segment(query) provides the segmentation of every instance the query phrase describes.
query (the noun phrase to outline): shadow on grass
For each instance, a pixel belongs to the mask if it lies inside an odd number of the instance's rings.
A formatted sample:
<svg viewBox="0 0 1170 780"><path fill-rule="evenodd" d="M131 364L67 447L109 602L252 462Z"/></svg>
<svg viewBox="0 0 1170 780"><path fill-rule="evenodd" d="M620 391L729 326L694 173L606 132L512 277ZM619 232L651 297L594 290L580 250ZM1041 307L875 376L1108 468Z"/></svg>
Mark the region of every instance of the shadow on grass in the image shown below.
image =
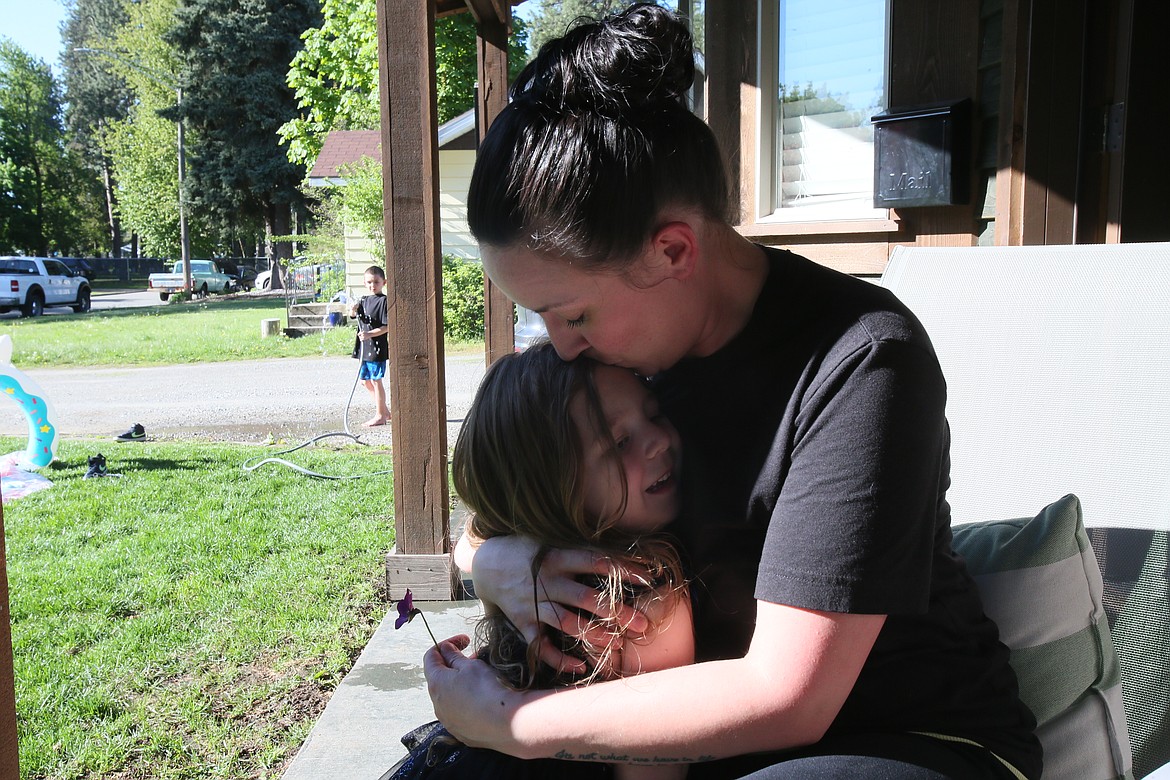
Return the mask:
<svg viewBox="0 0 1170 780"><path fill-rule="evenodd" d="M47 466L48 476L68 478L70 472L78 471L83 472L88 468L88 457L100 454L104 456L109 470L124 473L130 471L212 471L223 466L223 460L212 456L196 455L183 455L173 458L161 457L155 454L125 454L127 445L111 442L108 446L94 442L85 453L78 456L57 459Z"/></svg>

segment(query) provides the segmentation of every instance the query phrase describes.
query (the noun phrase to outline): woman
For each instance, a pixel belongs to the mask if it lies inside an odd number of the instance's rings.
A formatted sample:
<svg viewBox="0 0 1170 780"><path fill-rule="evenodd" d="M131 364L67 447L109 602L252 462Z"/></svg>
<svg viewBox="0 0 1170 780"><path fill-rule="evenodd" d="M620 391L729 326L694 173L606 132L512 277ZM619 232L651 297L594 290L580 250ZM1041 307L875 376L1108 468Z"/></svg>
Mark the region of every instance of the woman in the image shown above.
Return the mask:
<svg viewBox="0 0 1170 780"><path fill-rule="evenodd" d="M885 291L784 252L753 245L732 229L720 155L709 129L686 109L684 97L693 77L692 43L682 22L660 8L642 5L600 23L583 25L545 46L518 79L511 103L493 125L478 155L469 198L469 216L490 279L516 302L541 314L561 358L588 357L654 377L666 413L677 426L688 453L678 531L692 571L697 664L573 690L516 692L501 686L487 665L461 655L467 638L445 642L425 658L430 693L440 720L462 741L522 757L585 760L600 753L638 762L695 762L688 777L762 777L1037 778L1041 752L994 624L984 616L974 585L950 547L945 384L928 338L914 316ZM595 555L565 550L546 556L539 573L539 603L533 609L532 542L505 536L460 554L483 598L501 608L530 639L542 623L573 631L562 605L596 609L596 595L576 577L607 568ZM549 646L545 658L572 667Z"/></svg>

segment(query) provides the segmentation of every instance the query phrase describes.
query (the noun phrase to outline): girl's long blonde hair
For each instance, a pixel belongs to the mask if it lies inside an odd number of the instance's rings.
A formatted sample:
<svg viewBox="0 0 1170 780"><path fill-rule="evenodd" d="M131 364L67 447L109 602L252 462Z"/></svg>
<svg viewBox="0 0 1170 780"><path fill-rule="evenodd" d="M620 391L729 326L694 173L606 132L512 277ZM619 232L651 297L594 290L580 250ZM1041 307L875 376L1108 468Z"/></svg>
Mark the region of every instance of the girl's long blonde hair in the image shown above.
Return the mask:
<svg viewBox="0 0 1170 780"><path fill-rule="evenodd" d="M583 357L567 363L559 358L550 343L544 342L496 361L486 373L458 437L453 456L454 487L473 514L468 531L480 540L502 535L524 534L540 543L541 551L532 563L534 588L539 587L536 575L546 552L553 547L588 548L612 561L610 574L593 583L611 605L623 602L643 611L650 601L685 585L676 548L664 534L632 535L615 527L625 508L625 501L609 517L587 517L582 490L583 440L568 412L571 401L583 396L594 431L613 446L613 438L603 414L594 379L595 362ZM617 620L593 619L607 640L587 644L562 635L554 637L566 651L590 662L592 673L567 677L537 662L535 642L530 648L516 628L501 615L488 615L479 626L480 657L492 664L517 688L547 687L588 682L611 673L613 656L626 632ZM619 467L625 493L625 474Z"/></svg>

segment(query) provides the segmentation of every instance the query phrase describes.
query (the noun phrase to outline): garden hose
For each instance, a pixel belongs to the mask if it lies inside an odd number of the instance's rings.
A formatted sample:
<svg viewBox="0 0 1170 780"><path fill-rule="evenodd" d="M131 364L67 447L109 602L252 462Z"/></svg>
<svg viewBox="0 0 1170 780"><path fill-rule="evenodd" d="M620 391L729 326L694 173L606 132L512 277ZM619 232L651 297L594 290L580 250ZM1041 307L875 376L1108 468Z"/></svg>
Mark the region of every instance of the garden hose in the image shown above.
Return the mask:
<svg viewBox="0 0 1170 780"><path fill-rule="evenodd" d="M259 456L247 460L241 465L244 471L251 472L264 465L272 463L282 465L304 475L316 478L337 480L360 479L378 475L391 474L393 470L386 470L354 475L328 475L312 471L282 458L276 456L284 455L297 451L326 438L337 437L347 437L364 446L370 446L350 431L348 421L354 395L360 379L361 363L355 378L347 402L343 418L344 431L326 433L314 437L294 447L276 453L271 457ZM259 462L251 463L259 458Z"/></svg>

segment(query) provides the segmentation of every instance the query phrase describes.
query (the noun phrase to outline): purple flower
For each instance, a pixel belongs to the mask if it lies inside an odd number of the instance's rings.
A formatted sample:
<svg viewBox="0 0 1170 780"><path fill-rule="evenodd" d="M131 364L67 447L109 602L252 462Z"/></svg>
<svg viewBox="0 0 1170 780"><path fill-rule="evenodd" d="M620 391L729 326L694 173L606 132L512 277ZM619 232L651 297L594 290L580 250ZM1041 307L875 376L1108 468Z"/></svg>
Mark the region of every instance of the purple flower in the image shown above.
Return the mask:
<svg viewBox="0 0 1170 780"><path fill-rule="evenodd" d="M412 620L416 616L422 617L424 623L437 649L438 643L426 620L425 616L420 609L414 607L413 602L413 597L411 591L407 589L403 598L397 602L397 606L398 616L395 622L395 630L399 629L404 625Z"/></svg>
<svg viewBox="0 0 1170 780"><path fill-rule="evenodd" d="M399 629L404 625L412 620L415 615L421 614L420 610L414 608L413 603L413 599L411 591L407 588L404 598L398 601L397 608L399 615L395 622L395 629Z"/></svg>

